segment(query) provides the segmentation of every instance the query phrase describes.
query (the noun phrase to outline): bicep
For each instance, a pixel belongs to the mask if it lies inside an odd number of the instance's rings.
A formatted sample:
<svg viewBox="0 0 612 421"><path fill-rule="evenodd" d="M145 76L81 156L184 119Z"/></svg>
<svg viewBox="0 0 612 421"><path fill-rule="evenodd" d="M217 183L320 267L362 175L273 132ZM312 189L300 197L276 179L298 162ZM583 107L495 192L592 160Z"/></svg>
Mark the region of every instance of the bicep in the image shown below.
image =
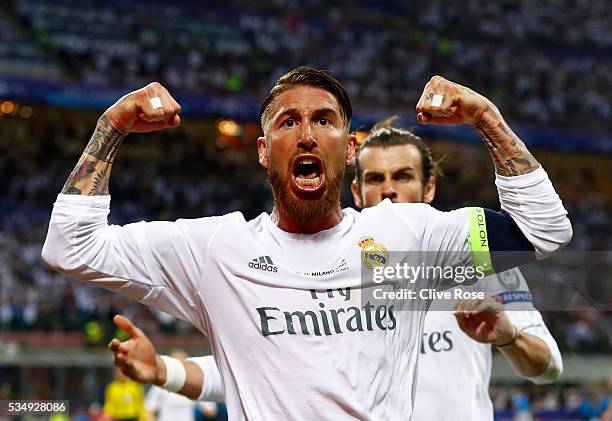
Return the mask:
<svg viewBox="0 0 612 421"><path fill-rule="evenodd" d="M489 249L491 253L491 261L495 272L499 273L511 268L517 267L536 260L535 249L509 214L503 210L496 212L489 209L484 209L485 216L488 235Z"/></svg>
<svg viewBox="0 0 612 421"><path fill-rule="evenodd" d="M425 219L424 246L423 250L434 253L437 264L445 266L472 266L478 270L477 277L499 273L535 260L536 256L533 247L511 217L504 211L496 212L489 209L476 207L458 209L448 212L443 212L430 208Z"/></svg>
<svg viewBox="0 0 612 421"><path fill-rule="evenodd" d="M474 266L482 268L485 275L489 275L503 272L509 269L517 267L535 260L536 256L532 245L509 214L504 211L496 212L485 208L474 207L466 208L467 216L467 223L469 227L468 242L473 260Z"/></svg>
<svg viewBox="0 0 612 421"><path fill-rule="evenodd" d="M142 222L120 226L106 224L106 213L91 211L87 214L72 215L60 206L55 206L43 252L43 258L47 264L56 270L78 280L113 291L186 320L193 311L194 281L197 277L197 266L193 260L193 256L178 224L169 222Z"/></svg>

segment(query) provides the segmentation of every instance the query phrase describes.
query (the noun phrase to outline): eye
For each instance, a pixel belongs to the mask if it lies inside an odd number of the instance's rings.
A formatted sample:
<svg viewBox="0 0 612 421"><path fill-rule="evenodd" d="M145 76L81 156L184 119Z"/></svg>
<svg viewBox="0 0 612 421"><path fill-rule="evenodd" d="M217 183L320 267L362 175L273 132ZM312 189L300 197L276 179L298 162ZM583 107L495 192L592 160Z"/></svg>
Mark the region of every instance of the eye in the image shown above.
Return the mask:
<svg viewBox="0 0 612 421"><path fill-rule="evenodd" d="M404 181L411 180L412 178L410 174L406 173L400 173L394 178L399 181Z"/></svg>
<svg viewBox="0 0 612 421"><path fill-rule="evenodd" d="M365 182L371 184L375 184L380 183L384 181L384 177L382 175L378 174L372 174L368 176L367 176L365 180Z"/></svg>
<svg viewBox="0 0 612 421"><path fill-rule="evenodd" d="M318 118L318 123L323 126L330 124L330 121L326 118L320 118L319 120Z"/></svg>
<svg viewBox="0 0 612 421"><path fill-rule="evenodd" d="M282 126L290 127L294 127L297 123L294 119L290 118L286 120L282 123Z"/></svg>

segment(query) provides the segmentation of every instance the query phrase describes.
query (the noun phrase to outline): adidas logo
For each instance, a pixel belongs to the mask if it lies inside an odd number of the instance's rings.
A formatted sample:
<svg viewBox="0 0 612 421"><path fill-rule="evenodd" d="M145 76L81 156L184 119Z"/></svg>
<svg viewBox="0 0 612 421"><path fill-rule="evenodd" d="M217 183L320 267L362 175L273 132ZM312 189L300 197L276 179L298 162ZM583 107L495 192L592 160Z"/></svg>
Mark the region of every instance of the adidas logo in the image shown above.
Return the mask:
<svg viewBox="0 0 612 421"><path fill-rule="evenodd" d="M255 258L250 261L248 266L254 269L258 269L263 271L274 272L274 273L278 272L278 268L274 264L270 256L260 256L259 258Z"/></svg>

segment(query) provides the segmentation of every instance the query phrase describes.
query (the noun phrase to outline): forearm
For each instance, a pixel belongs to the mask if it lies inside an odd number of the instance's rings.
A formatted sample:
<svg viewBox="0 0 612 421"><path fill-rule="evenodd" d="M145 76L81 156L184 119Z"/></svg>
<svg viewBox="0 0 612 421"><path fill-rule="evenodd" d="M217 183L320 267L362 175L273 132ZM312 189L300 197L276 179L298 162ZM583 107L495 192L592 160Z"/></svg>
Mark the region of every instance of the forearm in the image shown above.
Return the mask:
<svg viewBox="0 0 612 421"><path fill-rule="evenodd" d="M545 341L534 335L519 331L516 341L510 345L498 348L503 355L512 365L519 374L524 377L532 378L540 376L545 373L549 365L551 358L551 354L548 346Z"/></svg>
<svg viewBox="0 0 612 421"><path fill-rule="evenodd" d="M201 396L204 382L204 373L200 366L192 361L186 360L176 360L183 364L185 371L185 381L183 386L176 392L193 400L197 400ZM157 378L154 383L159 386L164 386L167 381L167 369L166 364L162 358L158 355L156 356L158 372Z"/></svg>
<svg viewBox="0 0 612 421"><path fill-rule="evenodd" d="M195 363L188 360L184 360L183 362L187 374L185 384L179 393L193 400L197 400L201 395L205 379L204 378L204 374L200 367Z"/></svg>
<svg viewBox="0 0 612 421"><path fill-rule="evenodd" d="M113 127L106 115L102 115L98 121L96 128L90 140L73 171L68 178L63 188L61 193L65 194L94 196L97 195L109 195L109 180L113 162L119 147L126 135Z"/></svg>
<svg viewBox="0 0 612 421"><path fill-rule="evenodd" d="M495 169L497 174L505 176L514 176L526 174L532 172L540 166L531 153L527 150L526 146L507 124L496 107L492 105L492 108L484 112L481 119L472 126L479 134L488 148L494 163Z"/></svg>
<svg viewBox="0 0 612 421"><path fill-rule="evenodd" d="M565 209L546 172L530 153L523 142L510 129L495 106L491 104L473 126L488 147L496 169L496 180L501 208L510 216L524 237L535 250L537 258L545 257L557 251L569 242L572 236L572 228ZM509 235L497 244L506 243L507 247L502 247L497 251L523 251L527 249L521 245L523 239L519 238L517 244L512 244L513 235Z"/></svg>

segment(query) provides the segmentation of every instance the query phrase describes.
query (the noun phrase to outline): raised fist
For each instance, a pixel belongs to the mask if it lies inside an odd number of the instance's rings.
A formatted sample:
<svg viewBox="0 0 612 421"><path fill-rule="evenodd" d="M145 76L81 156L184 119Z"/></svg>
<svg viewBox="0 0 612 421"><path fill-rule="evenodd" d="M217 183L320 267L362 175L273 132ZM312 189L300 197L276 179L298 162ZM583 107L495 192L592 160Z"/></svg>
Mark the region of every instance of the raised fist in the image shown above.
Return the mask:
<svg viewBox="0 0 612 421"><path fill-rule="evenodd" d="M450 81L440 76L435 76L426 84L416 107L418 122L422 124L438 124L447 125L468 124L473 126L482 120L484 114L489 110L493 110L498 112L494 104L483 96L466 87Z"/></svg>
<svg viewBox="0 0 612 421"><path fill-rule="evenodd" d="M104 114L115 128L126 134L132 132L150 132L176 126L180 124L180 118L178 114L181 110L180 106L163 86L157 82L153 82L140 89L125 95L109 108L105 112Z"/></svg>

